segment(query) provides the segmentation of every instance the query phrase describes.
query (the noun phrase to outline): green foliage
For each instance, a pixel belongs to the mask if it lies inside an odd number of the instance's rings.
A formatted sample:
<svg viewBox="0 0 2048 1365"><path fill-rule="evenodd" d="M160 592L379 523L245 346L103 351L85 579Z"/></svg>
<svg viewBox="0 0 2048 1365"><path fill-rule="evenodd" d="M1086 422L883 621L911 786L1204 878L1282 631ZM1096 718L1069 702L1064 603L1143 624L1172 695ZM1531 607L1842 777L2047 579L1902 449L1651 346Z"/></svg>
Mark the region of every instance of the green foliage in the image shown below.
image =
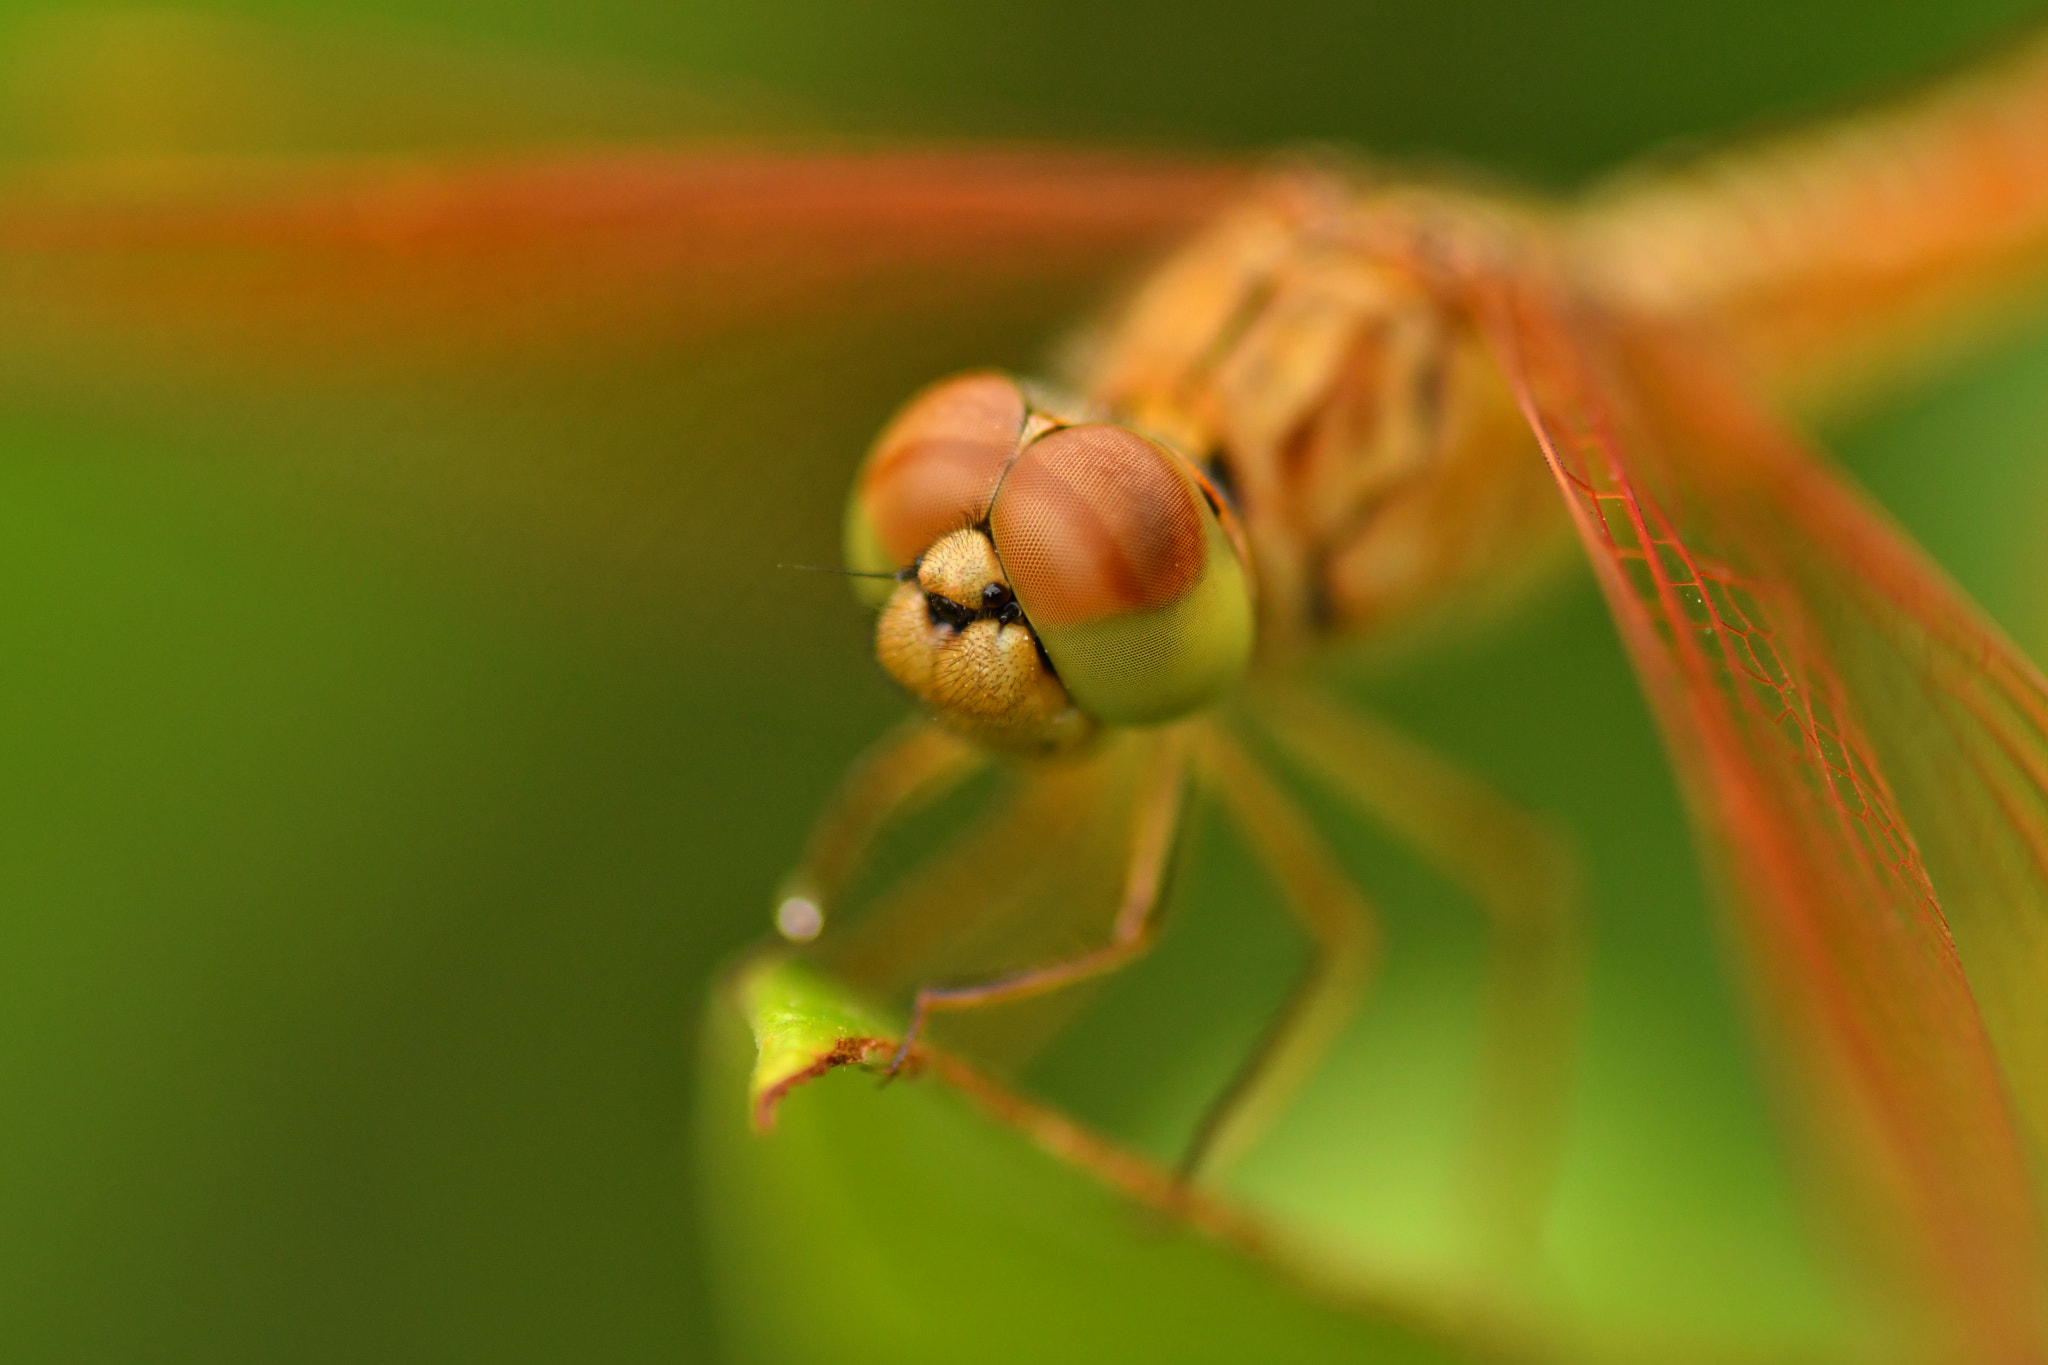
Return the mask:
<svg viewBox="0 0 2048 1365"><path fill-rule="evenodd" d="M699 1123L705 1206L718 1250L713 1267L726 1307L727 1346L733 1359L854 1362L1107 1360L1456 1362L1514 1357L1453 1340L1448 1321L1427 1328L1412 1306L1405 1314L1359 1295L1348 1311L1293 1282L1287 1274L1114 1192L1089 1173L1042 1151L936 1080L910 1080L883 1090L856 1066L834 1071L786 1097L771 1136L752 1131L733 1099L749 1070L756 1097L861 1049L882 1021L820 979L773 957L749 961L712 1000L705 1027ZM1470 1316L1459 1325L1469 1339L1478 1326Z"/></svg>

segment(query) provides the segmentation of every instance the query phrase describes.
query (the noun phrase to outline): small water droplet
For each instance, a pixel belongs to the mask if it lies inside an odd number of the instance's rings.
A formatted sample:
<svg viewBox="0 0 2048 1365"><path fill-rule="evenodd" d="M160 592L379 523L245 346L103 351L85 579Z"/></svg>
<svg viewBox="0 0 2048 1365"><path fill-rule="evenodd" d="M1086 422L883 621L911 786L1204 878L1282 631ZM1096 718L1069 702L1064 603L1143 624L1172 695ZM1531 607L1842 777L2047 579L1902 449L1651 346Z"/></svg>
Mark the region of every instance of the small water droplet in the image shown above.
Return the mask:
<svg viewBox="0 0 2048 1365"><path fill-rule="evenodd" d="M812 900L803 896L791 896L780 904L775 913L775 924L778 931L784 938L796 943L807 943L816 938L823 928L824 918L821 908Z"/></svg>

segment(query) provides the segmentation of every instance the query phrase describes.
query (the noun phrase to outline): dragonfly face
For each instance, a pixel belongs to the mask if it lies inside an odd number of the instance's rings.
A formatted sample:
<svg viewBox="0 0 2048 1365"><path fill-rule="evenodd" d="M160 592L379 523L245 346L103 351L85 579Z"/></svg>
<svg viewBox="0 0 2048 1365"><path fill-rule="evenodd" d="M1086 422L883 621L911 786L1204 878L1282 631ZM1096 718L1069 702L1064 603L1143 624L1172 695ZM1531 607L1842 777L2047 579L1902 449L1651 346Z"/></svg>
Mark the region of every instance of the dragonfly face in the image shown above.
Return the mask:
<svg viewBox="0 0 2048 1365"><path fill-rule="evenodd" d="M1213 703L1239 678L1252 656L1252 591L1243 544L1225 500L1198 469L1172 449L1131 429L1103 422L1069 421L1008 376L984 373L945 380L912 400L881 435L856 481L847 512L846 557L851 569L899 578L893 590L868 595L881 606L876 649L885 669L955 729L999 748L1040 752L1072 747L1099 727L1167 721Z"/></svg>

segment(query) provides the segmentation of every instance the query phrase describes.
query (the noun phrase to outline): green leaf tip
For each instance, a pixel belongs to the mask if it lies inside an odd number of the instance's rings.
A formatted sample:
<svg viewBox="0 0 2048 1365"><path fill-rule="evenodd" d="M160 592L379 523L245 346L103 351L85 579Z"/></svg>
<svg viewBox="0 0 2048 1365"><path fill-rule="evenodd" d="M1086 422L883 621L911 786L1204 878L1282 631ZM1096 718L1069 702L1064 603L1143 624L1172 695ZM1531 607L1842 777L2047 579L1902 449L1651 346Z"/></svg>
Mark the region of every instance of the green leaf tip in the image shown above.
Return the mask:
<svg viewBox="0 0 2048 1365"><path fill-rule="evenodd" d="M758 1051L749 1086L750 1111L755 1129L764 1133L773 1129L776 1106L793 1088L841 1066L863 1064L877 1054L885 1055L895 1049L894 1030L883 1017L852 999L839 987L784 955L769 952L744 964L735 975L733 994L752 1031Z"/></svg>

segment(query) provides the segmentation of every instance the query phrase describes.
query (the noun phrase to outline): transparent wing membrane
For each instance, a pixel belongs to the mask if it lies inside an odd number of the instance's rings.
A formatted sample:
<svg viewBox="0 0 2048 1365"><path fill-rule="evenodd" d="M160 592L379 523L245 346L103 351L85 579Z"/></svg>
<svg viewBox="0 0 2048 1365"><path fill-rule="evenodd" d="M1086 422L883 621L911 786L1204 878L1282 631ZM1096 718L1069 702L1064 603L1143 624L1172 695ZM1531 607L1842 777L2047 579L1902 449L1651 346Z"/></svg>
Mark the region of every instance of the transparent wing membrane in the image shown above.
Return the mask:
<svg viewBox="0 0 2048 1365"><path fill-rule="evenodd" d="M1590 199L1573 224L1577 264L1588 281L1629 310L1717 326L1722 341L1773 388L1809 399L1843 401L1968 345L1993 325L2010 322L2036 300L2035 281L2048 250L2048 37L2037 31L2004 46L1991 61L1867 112L1686 164L1631 170Z"/></svg>
<svg viewBox="0 0 2048 1365"><path fill-rule="evenodd" d="M1836 657L1910 829L1871 828L1902 861L1914 858L1937 899L2006 1072L2012 1096L2037 1152L2048 1151L2048 911L2048 688L2037 669L1907 540L1825 472L1786 448L1778 435L1782 474L1773 498L1757 510L1791 582L1801 585L1822 640ZM1705 371L1667 352L1650 356L1660 402L1717 446L1768 449L1774 436ZM1856 756L1846 750L1832 760L1836 767Z"/></svg>
<svg viewBox="0 0 2048 1365"><path fill-rule="evenodd" d="M1786 1094L1818 1142L1815 1171L1873 1231L1888 1230L1891 1269L1925 1286L1957 1335L1985 1358L2030 1357L2044 1342L2040 1208L2018 1115L2040 1116L2040 937L2044 906L2043 693L2034 670L1889 526L1677 338L1630 334L1535 287L1488 290L1480 311L1574 517L1680 769L1713 881L1725 894L1789 1076Z"/></svg>
<svg viewBox="0 0 2048 1365"><path fill-rule="evenodd" d="M1028 148L867 149L813 136L784 98L689 78L440 47L427 34L350 18L251 21L162 11L55 13L18 24L0 64L9 98L0 120L0 185L0 255L10 346L43 345L113 328L181 355L198 343L254 345L276 365L317 364L369 348L415 360L445 349L502 348L620 331L701 337L749 323L787 324L813 309L906 311L974 292L975 280L1014 282L1084 271L1201 215L1237 177L1216 162Z"/></svg>
<svg viewBox="0 0 2048 1365"><path fill-rule="evenodd" d="M1217 165L1032 149L869 153L687 146L428 161L170 162L20 179L0 189L0 249L12 350L117 337L139 346L256 348L276 363L323 363L373 346L383 354L507 348L617 330L690 340L737 328L799 325L806 315L950 307L1021 282L1091 274L1199 218L1238 178Z"/></svg>

